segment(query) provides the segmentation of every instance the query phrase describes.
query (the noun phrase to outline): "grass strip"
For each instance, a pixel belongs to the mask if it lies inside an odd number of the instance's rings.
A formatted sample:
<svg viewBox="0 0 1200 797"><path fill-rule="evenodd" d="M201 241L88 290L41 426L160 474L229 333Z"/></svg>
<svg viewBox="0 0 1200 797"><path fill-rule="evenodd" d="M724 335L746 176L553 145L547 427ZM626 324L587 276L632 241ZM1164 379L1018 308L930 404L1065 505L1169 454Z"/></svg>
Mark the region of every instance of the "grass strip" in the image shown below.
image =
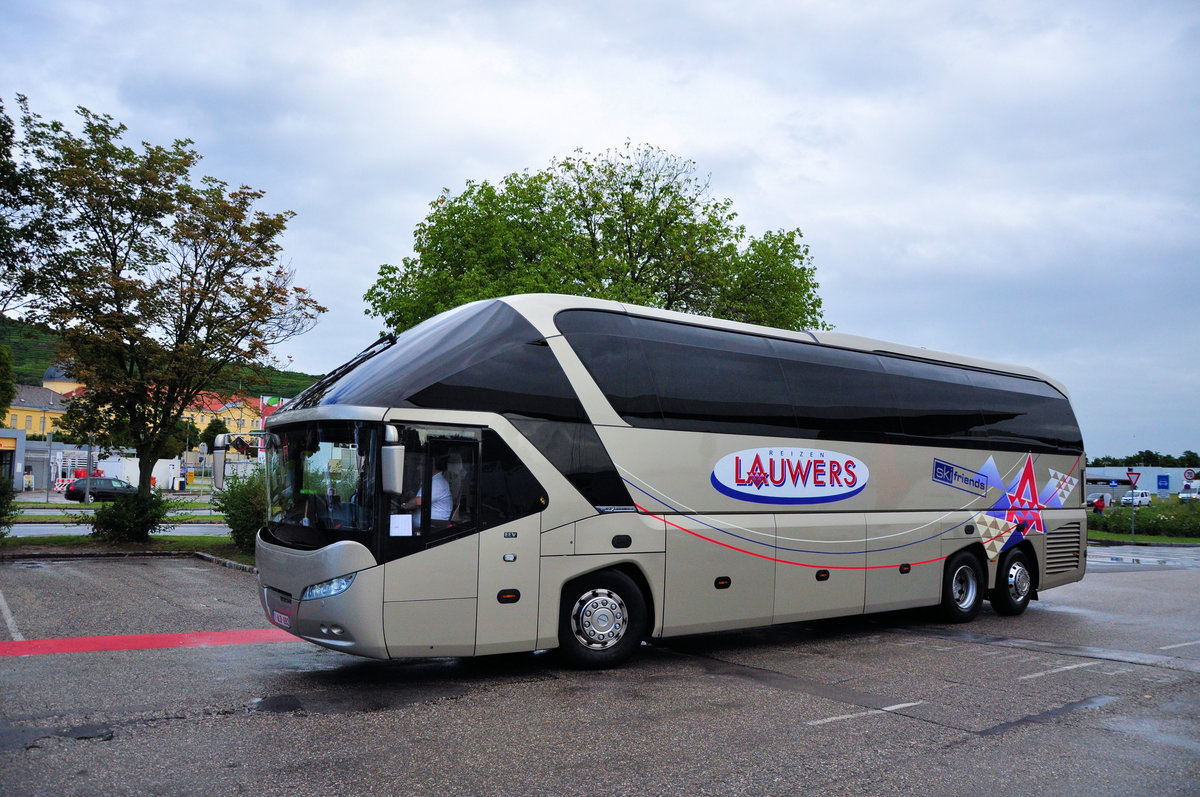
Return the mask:
<svg viewBox="0 0 1200 797"><path fill-rule="evenodd" d="M60 549L66 552L136 553L140 552L183 553L204 552L216 557L250 565L254 565L254 554L240 551L228 536L186 535L172 536L154 535L146 542L113 543L94 539L88 535L50 535L37 537L0 538L0 551L14 553L23 548L38 549L47 548Z"/></svg>

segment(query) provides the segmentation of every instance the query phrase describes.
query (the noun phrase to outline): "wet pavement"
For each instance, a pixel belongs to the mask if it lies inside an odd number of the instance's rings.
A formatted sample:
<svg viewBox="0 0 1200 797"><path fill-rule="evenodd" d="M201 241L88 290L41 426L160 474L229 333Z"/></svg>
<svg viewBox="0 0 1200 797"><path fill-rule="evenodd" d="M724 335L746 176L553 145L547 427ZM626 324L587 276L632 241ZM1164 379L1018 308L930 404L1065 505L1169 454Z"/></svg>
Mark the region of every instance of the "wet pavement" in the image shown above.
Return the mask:
<svg viewBox="0 0 1200 797"><path fill-rule="evenodd" d="M347 656L267 631L251 575L189 559L45 560L0 565L0 793L28 795L115 794L312 794L321 793L654 795L840 793L1123 795L1197 793L1200 765L1200 569L1185 565L1099 560L1091 548L1085 581L1044 592L1021 618L1000 617L987 606L975 623L945 626L925 612L902 612L654 642L625 668L601 672L563 670L552 652L463 659L373 661ZM51 653L9 656L17 640L56 640Z"/></svg>

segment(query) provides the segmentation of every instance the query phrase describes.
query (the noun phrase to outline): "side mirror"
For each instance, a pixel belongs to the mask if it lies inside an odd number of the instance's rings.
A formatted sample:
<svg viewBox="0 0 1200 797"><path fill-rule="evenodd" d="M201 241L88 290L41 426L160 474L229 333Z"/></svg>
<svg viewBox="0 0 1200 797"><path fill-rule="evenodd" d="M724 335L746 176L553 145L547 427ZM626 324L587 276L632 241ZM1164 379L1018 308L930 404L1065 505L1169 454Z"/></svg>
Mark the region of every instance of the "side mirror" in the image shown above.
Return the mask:
<svg viewBox="0 0 1200 797"><path fill-rule="evenodd" d="M213 490L223 490L225 459L226 455L226 451L223 445L214 445L214 450L212 454L213 462ZM224 435L217 435L219 440Z"/></svg>
<svg viewBox="0 0 1200 797"><path fill-rule="evenodd" d="M386 493L397 494L402 493L403 481L405 448L401 446L384 446L381 453L382 479L381 490Z"/></svg>

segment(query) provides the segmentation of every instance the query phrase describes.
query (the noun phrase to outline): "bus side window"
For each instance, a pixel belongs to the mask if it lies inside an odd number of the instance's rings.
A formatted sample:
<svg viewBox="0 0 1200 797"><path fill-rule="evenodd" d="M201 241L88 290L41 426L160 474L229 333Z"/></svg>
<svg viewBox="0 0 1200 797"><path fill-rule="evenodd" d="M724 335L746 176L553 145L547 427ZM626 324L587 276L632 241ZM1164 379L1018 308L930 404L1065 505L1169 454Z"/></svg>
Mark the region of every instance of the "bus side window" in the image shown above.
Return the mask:
<svg viewBox="0 0 1200 797"><path fill-rule="evenodd" d="M483 433L482 459L479 477L479 497L478 517L480 529L489 528L542 511L547 505L547 494L534 476L496 432L487 428Z"/></svg>

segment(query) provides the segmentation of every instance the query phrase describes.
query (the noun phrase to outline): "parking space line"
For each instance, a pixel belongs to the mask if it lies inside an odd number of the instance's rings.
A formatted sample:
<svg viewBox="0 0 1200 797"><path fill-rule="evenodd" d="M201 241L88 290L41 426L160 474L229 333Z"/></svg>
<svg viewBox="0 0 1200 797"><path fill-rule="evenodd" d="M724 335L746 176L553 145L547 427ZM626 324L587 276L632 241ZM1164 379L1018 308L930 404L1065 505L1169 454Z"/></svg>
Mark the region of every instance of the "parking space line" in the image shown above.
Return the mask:
<svg viewBox="0 0 1200 797"><path fill-rule="evenodd" d="M295 641L300 641L297 637L280 629L271 628L202 632L85 637L40 639L5 642L0 641L0 657L90 652L180 648Z"/></svg>
<svg viewBox="0 0 1200 797"><path fill-rule="evenodd" d="M833 722L892 712L905 708L921 705L924 701L917 701L915 702L898 704L880 709L873 709L865 711L831 717L807 722L806 724L810 726L817 726Z"/></svg>
<svg viewBox="0 0 1200 797"><path fill-rule="evenodd" d="M1071 670L1095 666L1102 662L1094 661L1061 667L1045 671L1020 676L1017 680L1028 680Z"/></svg>
<svg viewBox="0 0 1200 797"><path fill-rule="evenodd" d="M1159 650L1168 650L1191 646L1200 645L1200 640L1196 640L1196 641L1174 644L1166 646L1160 647Z"/></svg>
<svg viewBox="0 0 1200 797"><path fill-rule="evenodd" d="M13 641L24 641L24 638L19 631L16 625L15 620L5 600L2 592L0 592L0 614L3 618L10 636Z"/></svg>

